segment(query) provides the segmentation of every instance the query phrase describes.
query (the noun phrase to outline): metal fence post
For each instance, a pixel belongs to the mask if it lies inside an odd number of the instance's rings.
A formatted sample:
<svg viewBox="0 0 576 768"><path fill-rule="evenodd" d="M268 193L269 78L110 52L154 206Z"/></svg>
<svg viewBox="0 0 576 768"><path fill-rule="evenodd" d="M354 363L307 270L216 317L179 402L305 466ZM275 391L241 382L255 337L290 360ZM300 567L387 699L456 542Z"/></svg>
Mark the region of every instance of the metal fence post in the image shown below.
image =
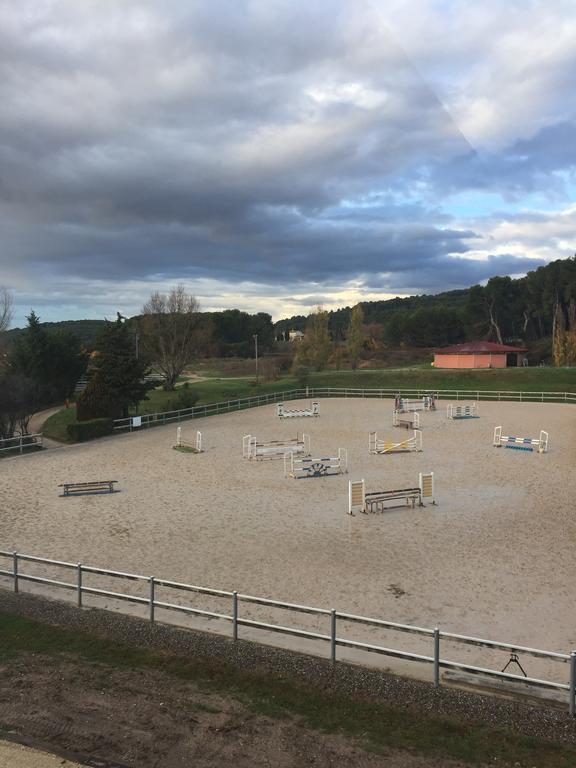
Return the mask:
<svg viewBox="0 0 576 768"><path fill-rule="evenodd" d="M78 562L77 567L77 603L78 607L82 607L82 564Z"/></svg>
<svg viewBox="0 0 576 768"><path fill-rule="evenodd" d="M14 593L18 593L19 589L18 578L18 553L14 551L13 556L13 567L14 589Z"/></svg>
<svg viewBox="0 0 576 768"><path fill-rule="evenodd" d="M440 633L439 628L434 628L434 687L437 688L440 686Z"/></svg>
<svg viewBox="0 0 576 768"><path fill-rule="evenodd" d="M150 622L154 622L155 616L155 579L152 575L149 579L149 616Z"/></svg>
<svg viewBox="0 0 576 768"><path fill-rule="evenodd" d="M576 651L572 651L570 655L570 672L569 695L569 713L570 717L574 717L576 713Z"/></svg>
<svg viewBox="0 0 576 768"><path fill-rule="evenodd" d="M237 641L238 637L238 595L237 591L233 591L232 600L232 608L233 630L233 641Z"/></svg>
<svg viewBox="0 0 576 768"><path fill-rule="evenodd" d="M332 663L336 663L336 651L337 643L336 636L337 614L335 609L331 609L331 620L330 637L331 651L330 658Z"/></svg>

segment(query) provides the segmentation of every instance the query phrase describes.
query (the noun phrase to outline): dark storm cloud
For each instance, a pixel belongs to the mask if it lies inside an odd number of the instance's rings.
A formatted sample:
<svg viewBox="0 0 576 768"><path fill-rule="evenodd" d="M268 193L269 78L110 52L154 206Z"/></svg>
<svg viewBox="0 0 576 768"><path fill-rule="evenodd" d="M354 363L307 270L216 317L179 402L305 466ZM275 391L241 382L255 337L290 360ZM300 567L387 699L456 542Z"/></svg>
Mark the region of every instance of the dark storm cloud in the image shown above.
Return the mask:
<svg viewBox="0 0 576 768"><path fill-rule="evenodd" d="M490 268L522 271L528 261L511 257L485 261L452 258L469 250L480 236L443 215L439 199L429 204L414 202L421 181L440 190L467 188L476 179L487 186L500 180L499 159L480 160L474 155L447 112L382 25L371 4L327 0L309 4L279 0L162 3L59 0L45 4L24 0L0 5L0 225L4 234L0 268L16 270L22 281L100 281L211 279L291 286L313 282L331 287L356 278L370 286L403 291L414 285L429 289L484 280ZM571 152L558 146L573 137L569 125L561 136L544 133L513 147L507 156L510 184L528 186L532 176L571 162Z"/></svg>

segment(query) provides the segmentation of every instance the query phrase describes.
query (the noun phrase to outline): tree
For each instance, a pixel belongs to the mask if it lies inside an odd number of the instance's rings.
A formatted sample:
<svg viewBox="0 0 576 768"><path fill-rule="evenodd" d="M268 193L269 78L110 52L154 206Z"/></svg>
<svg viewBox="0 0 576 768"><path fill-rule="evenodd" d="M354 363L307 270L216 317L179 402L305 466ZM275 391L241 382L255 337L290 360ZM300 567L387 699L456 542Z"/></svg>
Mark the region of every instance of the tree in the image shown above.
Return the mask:
<svg viewBox="0 0 576 768"><path fill-rule="evenodd" d="M210 334L208 325L199 312L199 305L195 297L187 294L183 285L178 285L166 295L155 291L142 309L143 316L140 321L143 347L151 363L164 377L164 390L173 391L178 378L185 368L206 344Z"/></svg>
<svg viewBox="0 0 576 768"><path fill-rule="evenodd" d="M83 350L77 337L70 333L61 331L50 333L42 325L38 316L32 311L27 318L28 326L17 338L9 357L9 364L13 372L32 380L36 385L39 404L44 405L63 400L70 397L78 380L85 371L87 362L87 353Z"/></svg>
<svg viewBox="0 0 576 768"><path fill-rule="evenodd" d="M561 367L567 364L566 357L566 327L563 309L558 301L554 310L553 329L552 339L553 349L553 358L555 366Z"/></svg>
<svg viewBox="0 0 576 768"><path fill-rule="evenodd" d="M320 371L325 368L331 355L332 345L328 328L328 312L317 306L316 311L309 316L304 339L298 343L294 364L294 371L302 368Z"/></svg>
<svg viewBox="0 0 576 768"><path fill-rule="evenodd" d="M363 312L361 304L357 304L352 310L350 318L350 322L347 333L346 343L346 347L352 370L356 370L364 342L363 322L364 318Z"/></svg>
<svg viewBox="0 0 576 768"><path fill-rule="evenodd" d="M147 366L146 361L136 358L133 338L129 328L119 316L116 322L108 322L98 340L92 362L93 368L88 386L78 400L78 412L79 420L102 417L125 418L129 415L129 410L145 398L149 386L145 381Z"/></svg>
<svg viewBox="0 0 576 768"><path fill-rule="evenodd" d="M7 288L0 286L0 333L6 331L10 326L13 316L13 299L12 295Z"/></svg>
<svg viewBox="0 0 576 768"><path fill-rule="evenodd" d="M10 373L0 377L0 439L12 438L16 433L23 435L28 434L28 426L31 416L37 408L37 389L34 382L22 375Z"/></svg>

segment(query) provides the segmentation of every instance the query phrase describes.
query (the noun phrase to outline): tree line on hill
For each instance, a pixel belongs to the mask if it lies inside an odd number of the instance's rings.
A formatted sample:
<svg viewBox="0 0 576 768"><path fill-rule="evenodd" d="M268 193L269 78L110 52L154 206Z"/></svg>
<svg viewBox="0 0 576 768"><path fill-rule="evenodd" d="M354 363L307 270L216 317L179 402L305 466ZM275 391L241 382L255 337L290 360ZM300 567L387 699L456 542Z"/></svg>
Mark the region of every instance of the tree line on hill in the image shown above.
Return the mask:
<svg viewBox="0 0 576 768"><path fill-rule="evenodd" d="M365 325L377 329L379 340L391 346L439 347L470 340L488 340L500 343L531 343L550 338L550 355L555 365L576 365L576 257L557 260L535 270L520 278L496 277L490 278L485 286L476 285L466 289L437 294L362 303ZM347 307L327 313L328 330L334 342L344 338L350 323L352 309ZM276 338L283 338L289 330L305 330L310 318L302 315L278 321L275 325Z"/></svg>
<svg viewBox="0 0 576 768"><path fill-rule="evenodd" d="M196 298L188 295L182 286L177 286L166 294L154 292L143 307L140 315L126 320L119 312L115 322L101 321L79 321L84 334L93 334L89 345L83 343L70 322L66 323L64 331L58 324L43 324L33 310L27 318L27 326L16 333L7 333L12 314L12 298L8 291L0 290L0 333L8 343L3 345L0 360L0 439L19 434L26 435L31 414L41 408L70 399L80 377L87 376L88 384L76 403L80 421L125 417L146 395L149 388L158 384L145 381L152 368L160 375L164 389L173 391L186 366L199 357L210 355L250 354L257 335L260 351L268 351L275 344L271 316L261 312L253 315L237 310L201 313ZM192 406L196 399L193 391L185 386L178 389L172 404L175 409Z"/></svg>
<svg viewBox="0 0 576 768"><path fill-rule="evenodd" d="M530 343L549 338L552 362L557 366L576 365L576 258L555 261L520 278L493 277L484 285L438 295L359 304L330 313L320 308L307 317L288 318L274 325L267 313L250 314L236 310L201 312L195 298L178 285L167 294L153 293L138 316L127 320L119 314L115 322L100 321L98 337L87 347L69 325L66 329L42 324L34 312L29 314L27 327L16 334L8 332L12 313L12 299L8 291L0 289L0 336L10 341L0 357L0 438L27 433L30 416L36 410L71 397L78 378L87 372L89 383L78 401L78 416L84 421L125 417L135 405L147 396L146 375L152 367L162 375L164 388L173 391L186 366L198 357L232 355L243 357L254 355L256 336L261 354L282 349L300 383L304 383L311 372L330 366L340 368L344 361L354 370L363 355L370 356L379 345L423 347L444 346L470 339L483 339L506 343ZM179 387L171 405L176 409L188 407L196 402L193 388ZM306 332L302 340L292 345L285 343L287 330L300 328ZM84 320L83 331L89 330Z"/></svg>

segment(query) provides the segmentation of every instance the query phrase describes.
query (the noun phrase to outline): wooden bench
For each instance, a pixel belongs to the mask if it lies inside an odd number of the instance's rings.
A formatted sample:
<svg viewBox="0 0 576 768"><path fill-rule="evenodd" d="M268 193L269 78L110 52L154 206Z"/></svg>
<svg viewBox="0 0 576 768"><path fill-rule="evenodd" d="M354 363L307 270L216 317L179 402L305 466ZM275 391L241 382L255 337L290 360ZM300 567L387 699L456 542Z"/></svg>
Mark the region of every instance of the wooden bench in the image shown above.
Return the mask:
<svg viewBox="0 0 576 768"><path fill-rule="evenodd" d="M373 512L384 511L388 507L384 506L390 502L399 502L403 501L405 505L414 508L416 505L423 506L422 497L422 492L420 488L409 488L407 489L399 489L369 493L365 494L365 512ZM399 506L399 504L394 504L391 506Z"/></svg>
<svg viewBox="0 0 576 768"><path fill-rule="evenodd" d="M119 481L111 480L105 481L96 481L77 483L65 483L59 484L59 487L63 488L62 496L68 496L72 494L86 494L107 492L111 493L115 492L114 485Z"/></svg>

